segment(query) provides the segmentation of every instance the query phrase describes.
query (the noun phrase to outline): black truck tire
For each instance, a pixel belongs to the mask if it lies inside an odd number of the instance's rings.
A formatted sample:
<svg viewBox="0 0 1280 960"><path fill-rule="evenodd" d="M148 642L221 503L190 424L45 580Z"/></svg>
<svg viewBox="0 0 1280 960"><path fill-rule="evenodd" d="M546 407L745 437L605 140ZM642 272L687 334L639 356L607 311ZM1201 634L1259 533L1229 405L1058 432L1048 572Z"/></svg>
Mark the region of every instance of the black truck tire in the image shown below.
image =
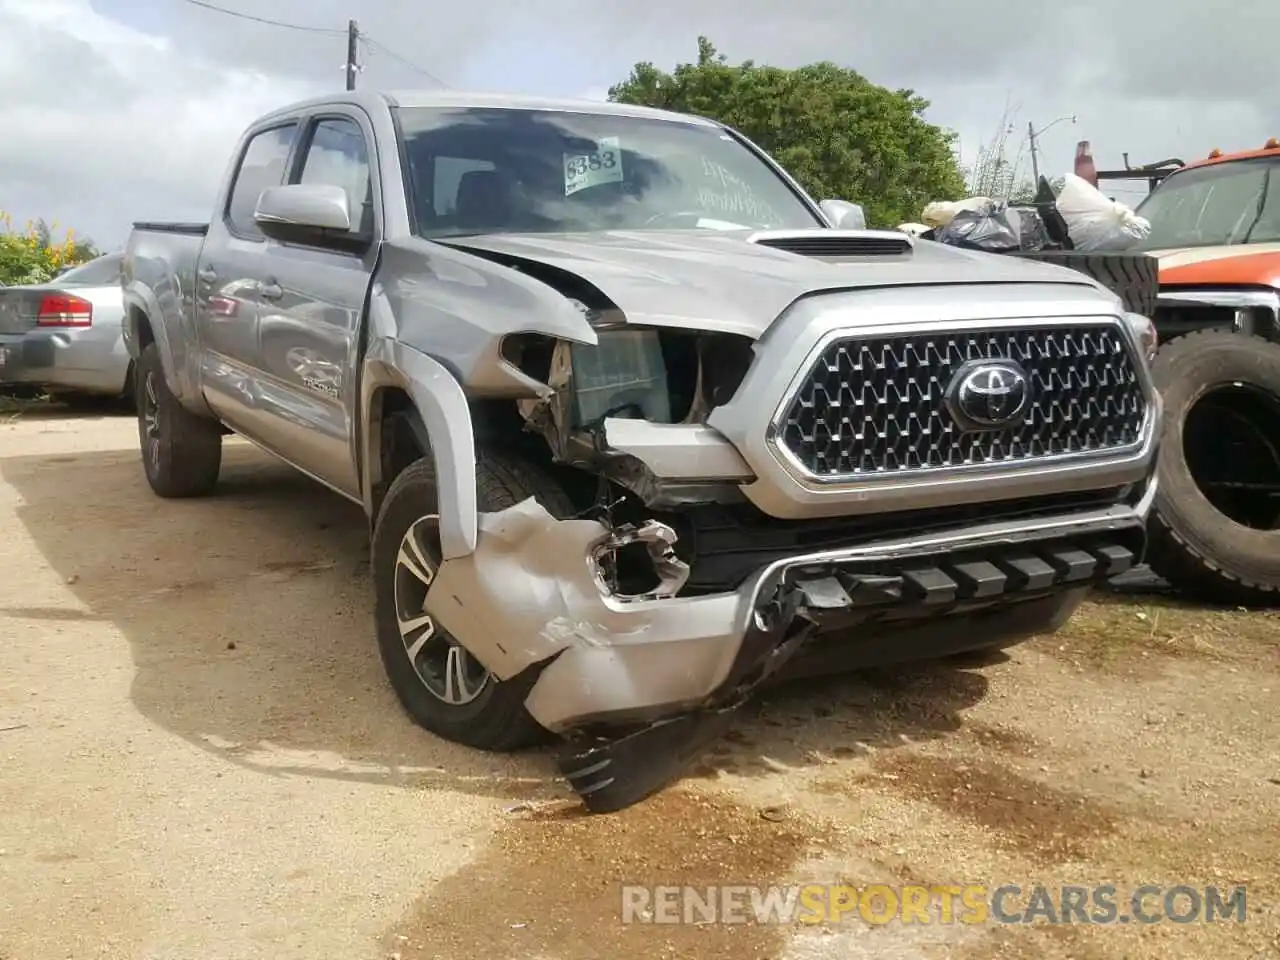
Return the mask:
<svg viewBox="0 0 1280 960"><path fill-rule="evenodd" d="M394 479L382 503L374 529L370 569L374 584L377 640L384 669L401 704L416 724L450 741L487 751L508 752L536 743L546 735L523 705L537 676L527 672L500 682L466 654L465 647L442 631L426 640L433 648L412 649L420 634L403 632L402 625L419 613L412 567L407 571L400 557L408 536L416 536L429 564L439 565L438 543L428 544L432 531L428 528L423 535L414 534L415 526L437 511L435 474L430 455L411 464ZM532 496L555 517L566 518L575 512L558 484L533 465L513 456L481 450L477 453L478 509L484 512L501 511ZM457 652L447 646L461 647L463 655L474 661L472 700L452 702L437 689ZM444 653L444 665L427 662L429 657ZM458 672L472 669L464 665Z"/></svg>
<svg viewBox="0 0 1280 960"><path fill-rule="evenodd" d="M1188 597L1212 603L1245 606L1269 606L1280 602L1280 499L1253 496L1222 483L1249 481L1280 487L1280 345L1229 331L1200 331L1170 341L1159 350L1152 371L1165 403L1164 426L1158 466L1158 488L1149 528L1148 563L1155 572Z"/></svg>
<svg viewBox="0 0 1280 960"><path fill-rule="evenodd" d="M1093 253L1063 250L1046 250L1042 251L1016 252L1016 256L1070 268L1089 276L1106 286L1123 300L1126 310L1153 318L1159 291L1158 259L1145 254L1107 253Z"/></svg>
<svg viewBox="0 0 1280 960"><path fill-rule="evenodd" d="M222 449L222 428L219 421L190 412L174 397L167 384L156 345L152 343L145 347L138 361L134 378L135 397L141 453L146 477L153 491L163 498L188 498L208 495L215 487L220 473Z"/></svg>

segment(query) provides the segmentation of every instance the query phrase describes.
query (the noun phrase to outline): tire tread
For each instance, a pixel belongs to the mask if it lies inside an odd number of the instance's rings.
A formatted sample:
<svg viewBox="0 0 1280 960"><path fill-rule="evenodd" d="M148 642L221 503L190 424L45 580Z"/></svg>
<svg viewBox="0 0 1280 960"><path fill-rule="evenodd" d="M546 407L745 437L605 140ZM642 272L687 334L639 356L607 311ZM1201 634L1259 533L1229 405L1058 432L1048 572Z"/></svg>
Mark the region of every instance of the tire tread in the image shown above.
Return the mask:
<svg viewBox="0 0 1280 960"><path fill-rule="evenodd" d="M1273 606L1280 601L1280 581L1270 582L1231 569L1231 559L1217 556L1194 545L1179 521L1172 519L1168 508L1162 509L1162 490L1157 493L1156 503L1148 523L1147 563L1153 571L1185 595L1211 603L1234 606ZM1200 353L1216 344L1243 346L1252 352L1263 346L1273 350L1275 346L1258 336L1223 330L1199 330L1178 336L1161 345L1153 369L1157 387L1163 391L1173 377L1172 364L1185 353ZM1162 473L1169 468L1162 451Z"/></svg>
<svg viewBox="0 0 1280 960"><path fill-rule="evenodd" d="M217 484L222 459L222 429L219 421L189 411L173 395L165 378L156 343L145 346L138 363L135 379L135 400L145 472L152 490L159 496L169 499L202 497L211 493ZM143 393L147 372L153 372L156 386L158 413L162 422L162 430L159 472L155 475L146 465L147 454L143 429Z"/></svg>

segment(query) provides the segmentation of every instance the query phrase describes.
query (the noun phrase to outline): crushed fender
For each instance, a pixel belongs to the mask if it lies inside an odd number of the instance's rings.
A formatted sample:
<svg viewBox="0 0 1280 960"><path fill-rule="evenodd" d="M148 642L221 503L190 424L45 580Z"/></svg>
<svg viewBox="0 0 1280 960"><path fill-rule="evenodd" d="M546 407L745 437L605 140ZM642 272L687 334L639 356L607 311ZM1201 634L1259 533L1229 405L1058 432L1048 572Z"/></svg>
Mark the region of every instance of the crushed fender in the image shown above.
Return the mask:
<svg viewBox="0 0 1280 960"><path fill-rule="evenodd" d="M577 645L606 647L642 634L672 630L669 620L680 616L679 600L661 601L641 613L626 601L602 604L598 565L587 561L602 548L640 542L646 547L664 586L646 595L649 600L670 596L668 585L682 583L687 570L671 551L673 540L658 523L612 530L595 520L557 520L532 498L504 510L480 515L477 551L442 563L428 596L427 610L444 630L464 640L470 653L502 681L537 665L550 663L567 648ZM806 598L795 586L776 582L759 594L759 603L723 682L698 708L643 725L610 728L608 736L570 727L557 761L561 773L593 814L618 810L645 799L673 781L700 752L730 725L736 712L765 680L781 669L807 637L813 624L797 611Z"/></svg>

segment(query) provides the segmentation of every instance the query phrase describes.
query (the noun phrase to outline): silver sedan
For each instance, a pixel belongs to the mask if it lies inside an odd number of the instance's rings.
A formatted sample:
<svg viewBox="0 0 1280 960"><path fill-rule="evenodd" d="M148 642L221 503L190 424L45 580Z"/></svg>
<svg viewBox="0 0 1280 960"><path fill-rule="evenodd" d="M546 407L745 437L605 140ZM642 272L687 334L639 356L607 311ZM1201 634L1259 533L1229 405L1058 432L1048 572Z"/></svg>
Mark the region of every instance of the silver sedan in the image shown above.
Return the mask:
<svg viewBox="0 0 1280 960"><path fill-rule="evenodd" d="M126 397L131 393L130 361L122 339L123 304L120 277L122 253L107 254L63 273L48 283L0 288L0 387L41 388L55 398L75 401L89 396Z"/></svg>

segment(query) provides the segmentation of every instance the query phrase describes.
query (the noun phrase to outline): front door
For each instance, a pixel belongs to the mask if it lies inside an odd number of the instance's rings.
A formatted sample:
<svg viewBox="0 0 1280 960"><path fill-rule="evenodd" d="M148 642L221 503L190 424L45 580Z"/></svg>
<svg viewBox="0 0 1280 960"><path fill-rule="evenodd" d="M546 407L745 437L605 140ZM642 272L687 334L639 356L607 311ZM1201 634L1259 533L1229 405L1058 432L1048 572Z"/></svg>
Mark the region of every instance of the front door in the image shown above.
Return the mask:
<svg viewBox="0 0 1280 960"><path fill-rule="evenodd" d="M376 242L363 255L271 241L259 284L259 385L267 444L300 468L343 493L358 499L360 493L353 439L358 399L354 373L357 362L357 336L377 254ZM292 165L291 183L337 185L347 192L353 232L378 237L375 164L371 162L371 130L366 116L354 108L310 117L304 129L300 157Z"/></svg>
<svg viewBox="0 0 1280 960"><path fill-rule="evenodd" d="M261 416L254 391L254 372L258 362L259 297L257 276L268 242L255 225L253 214L262 190L283 183L301 123L295 120L279 122L248 134L223 207L211 220L196 268L195 287L195 315L202 360L202 380L208 405L230 426L256 439Z"/></svg>

